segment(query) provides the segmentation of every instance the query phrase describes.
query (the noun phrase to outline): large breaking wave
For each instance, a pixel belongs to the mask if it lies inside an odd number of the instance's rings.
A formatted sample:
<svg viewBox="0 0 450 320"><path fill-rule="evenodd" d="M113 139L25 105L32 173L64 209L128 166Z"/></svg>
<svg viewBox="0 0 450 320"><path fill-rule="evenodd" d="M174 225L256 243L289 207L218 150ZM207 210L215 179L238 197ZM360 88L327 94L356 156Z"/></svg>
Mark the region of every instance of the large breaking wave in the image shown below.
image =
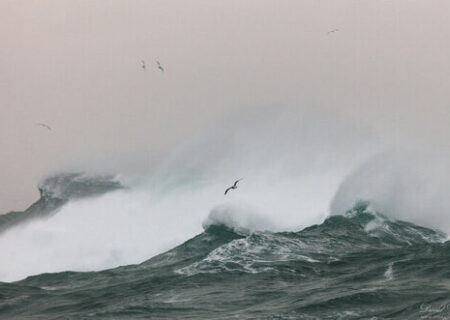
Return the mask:
<svg viewBox="0 0 450 320"><path fill-rule="evenodd" d="M33 318L58 319L66 317L74 318L117 319L155 318L160 319L222 319L231 317L244 319L448 319L449 313L448 263L450 258L449 242L443 243L442 233L402 221L394 221L369 209L366 203L359 203L345 214L328 217L322 224L309 227L297 232L256 232L249 234L237 232L218 221L205 226L205 231L172 249L140 264L96 272L66 272L37 275L15 283L0 283L0 315L6 318Z"/></svg>
<svg viewBox="0 0 450 320"><path fill-rule="evenodd" d="M212 127L178 148L151 172L143 173L138 181L97 197L71 199L45 219L33 220L8 229L0 234L0 260L9 262L0 264L0 280L7 281L17 280L33 274L71 270L82 271L103 269L142 262L150 257L174 247L202 231L202 226L224 224L238 232L250 232L258 230L283 231L295 231L321 222L331 213L343 213L357 201L368 199L387 215L393 207L382 197L362 192L361 183L380 179L379 175L367 176L361 181L353 170L365 163L371 168L370 159L383 148L380 142L358 126L333 114L321 112L301 112L295 111L269 116L262 111L231 120L219 127ZM236 179L244 177L238 188L224 197L223 190ZM396 185L395 199L401 203L401 186ZM395 183L397 176L384 175L387 184ZM435 204L442 192L431 200ZM401 211L415 209L409 205ZM427 180L431 186L434 180Z"/></svg>

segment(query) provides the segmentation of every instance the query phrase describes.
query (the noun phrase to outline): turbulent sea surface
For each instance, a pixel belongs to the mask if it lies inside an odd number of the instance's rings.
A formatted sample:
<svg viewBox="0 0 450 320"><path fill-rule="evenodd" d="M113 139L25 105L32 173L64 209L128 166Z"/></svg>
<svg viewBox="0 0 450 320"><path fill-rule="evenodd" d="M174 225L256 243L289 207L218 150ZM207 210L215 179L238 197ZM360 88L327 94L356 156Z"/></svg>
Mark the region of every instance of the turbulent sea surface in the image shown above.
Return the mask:
<svg viewBox="0 0 450 320"><path fill-rule="evenodd" d="M366 203L360 203L344 215L329 216L323 223L311 226L297 232L272 232L264 231L250 232L225 224L212 222L205 225L203 232L170 250L140 264L93 272L66 272L38 274L16 282L0 283L0 319L450 319L450 244L443 233L407 222L390 220L382 214L369 209ZM106 183L106 191L117 186Z"/></svg>

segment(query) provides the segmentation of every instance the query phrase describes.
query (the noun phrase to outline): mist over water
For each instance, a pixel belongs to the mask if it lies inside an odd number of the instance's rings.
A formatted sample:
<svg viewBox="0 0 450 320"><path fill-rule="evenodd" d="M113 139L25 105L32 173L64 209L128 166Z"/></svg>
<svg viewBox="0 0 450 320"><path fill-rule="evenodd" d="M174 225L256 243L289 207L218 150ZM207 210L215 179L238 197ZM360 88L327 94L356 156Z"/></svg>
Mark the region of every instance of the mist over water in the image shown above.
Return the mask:
<svg viewBox="0 0 450 320"><path fill-rule="evenodd" d="M371 208L395 219L410 221L449 232L446 194L450 177L444 152L438 158L435 153L423 154L396 147L391 149L371 132L328 110L292 108L279 113L266 109L240 115L209 127L182 144L150 171L142 171L138 179L129 179L125 173L117 176L128 184L126 189L114 191L100 197L69 201L53 216L14 227L0 235L0 259L9 263L0 265L0 281L11 281L46 272L99 270L142 262L191 238L210 225L224 224L239 233L259 231L297 231L313 224L319 224L330 214L343 214L357 202L362 200L370 202ZM237 189L224 196L223 191L238 178L243 178Z"/></svg>
<svg viewBox="0 0 450 320"><path fill-rule="evenodd" d="M236 1L108 1L108 5L93 1L40 1L0 1L0 36L3 46L0 55L0 182L0 319L9 319L271 319L450 319L450 203L449 84L450 58L449 1ZM239 178L238 188L223 194Z"/></svg>
<svg viewBox="0 0 450 320"><path fill-rule="evenodd" d="M178 244L201 232L203 223L211 220L233 225L237 228L253 231L263 229L274 231L297 230L322 221L328 215L330 202L344 177L354 168L377 150L379 143L366 131L345 119L322 110L314 111L293 108L286 112L276 113L266 109L232 118L220 124L214 124L176 149L151 172L143 172L139 180L124 190L116 191L97 198L71 201L50 218L29 223L12 229L0 236L0 259L10 262L0 266L0 280L16 280L32 274L70 270L97 270L141 262ZM237 189L224 196L223 191L238 178L243 178Z"/></svg>
<svg viewBox="0 0 450 320"><path fill-rule="evenodd" d="M450 184L449 154L443 149L431 151L429 148L413 149L405 147L396 147L398 148L383 152L354 169L345 179L340 186L331 204L331 213L342 214L353 204L360 200L369 201L372 208L377 211L385 213L392 218L410 221L425 226L438 229L450 234L450 222L449 217L450 199L448 195Z"/></svg>

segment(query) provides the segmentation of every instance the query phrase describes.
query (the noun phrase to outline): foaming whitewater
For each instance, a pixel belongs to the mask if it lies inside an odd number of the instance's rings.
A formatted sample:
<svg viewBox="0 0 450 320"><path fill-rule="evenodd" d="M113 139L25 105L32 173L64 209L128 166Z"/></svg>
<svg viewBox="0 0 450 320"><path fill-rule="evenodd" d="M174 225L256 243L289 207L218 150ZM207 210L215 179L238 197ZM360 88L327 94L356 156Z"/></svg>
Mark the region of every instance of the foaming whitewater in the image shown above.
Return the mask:
<svg viewBox="0 0 450 320"><path fill-rule="evenodd" d="M449 154L443 150L435 151L406 148L396 148L373 157L359 166L346 177L340 186L331 204L331 213L342 214L356 202L363 200L369 202L374 211L386 213L392 218L410 221L429 227L442 230L450 234L450 199L447 194L450 189L450 181Z"/></svg>
<svg viewBox="0 0 450 320"><path fill-rule="evenodd" d="M175 150L152 172L144 174L140 182L95 198L71 200L48 219L34 221L11 229L0 235L0 261L9 261L0 265L0 280L7 281L17 280L33 274L70 270L81 271L98 270L141 262L178 244L201 232L202 226L217 221L243 231L269 230L273 231L296 230L323 221L328 214L328 206L343 178L353 168L373 152L374 141L362 129L335 115L322 112L301 112L292 110L288 113L273 115L262 111L225 122L221 127L212 126ZM244 178L237 189L224 196L224 189L237 178Z"/></svg>
<svg viewBox="0 0 450 320"><path fill-rule="evenodd" d="M448 204L446 197L448 179L447 158L401 151L379 153L376 141L364 135L355 127L333 115L292 112L285 115L269 116L251 115L248 121L234 121L207 130L178 148L153 170L142 174L139 180L123 179L66 173L45 179L40 186L41 198L24 212L8 213L0 221L0 280L0 306L0 318L79 319L222 319L232 317L244 319L447 319L450 315L450 246L446 234L436 229L445 229ZM236 189L224 195L224 190L238 178L243 178Z"/></svg>
<svg viewBox="0 0 450 320"><path fill-rule="evenodd" d="M234 204L227 204L219 205L213 208L207 218L202 225L205 230L211 226L220 225L225 226L240 234L249 234L256 231L270 230L274 230L275 223L266 218L259 215L257 211L250 207L245 205L232 203Z"/></svg>
<svg viewBox="0 0 450 320"><path fill-rule="evenodd" d="M224 223L221 209L214 215L217 219L206 225L204 231L175 247L140 264L96 272L66 272L36 275L15 283L0 283L0 317L7 319L39 318L48 319L74 318L113 319L224 319L230 317L244 319L445 319L449 317L450 296L448 264L450 258L449 243L442 243L442 233L403 221L394 221L379 213L372 212L366 203L360 203L343 215L330 216L321 224L311 226L297 232L275 232L259 231L247 233L239 232L229 226L235 223L234 218ZM244 222L254 221L249 217Z"/></svg>

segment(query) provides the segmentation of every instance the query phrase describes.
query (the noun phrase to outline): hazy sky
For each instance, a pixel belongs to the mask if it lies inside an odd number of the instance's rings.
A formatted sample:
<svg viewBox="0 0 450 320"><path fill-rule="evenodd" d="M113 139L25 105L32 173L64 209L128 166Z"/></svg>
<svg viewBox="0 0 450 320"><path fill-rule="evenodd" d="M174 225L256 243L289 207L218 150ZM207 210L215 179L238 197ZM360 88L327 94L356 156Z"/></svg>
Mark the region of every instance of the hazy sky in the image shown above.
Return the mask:
<svg viewBox="0 0 450 320"><path fill-rule="evenodd" d="M96 163L99 168L121 162L143 166L207 124L221 121L225 117L249 108L270 107L281 111L284 105L308 104L338 110L359 122L394 138L446 145L449 138L450 44L449 1L402 0L256 1L208 0L203 1L55 0L0 0L0 167L0 212L24 208L39 196L35 188L38 180L49 172L83 162ZM155 60L159 60L166 69L164 75L157 70ZM50 124L52 132L36 125L39 121ZM147 72L141 69L141 59L147 62ZM327 31L338 28L339 32L327 35Z"/></svg>

